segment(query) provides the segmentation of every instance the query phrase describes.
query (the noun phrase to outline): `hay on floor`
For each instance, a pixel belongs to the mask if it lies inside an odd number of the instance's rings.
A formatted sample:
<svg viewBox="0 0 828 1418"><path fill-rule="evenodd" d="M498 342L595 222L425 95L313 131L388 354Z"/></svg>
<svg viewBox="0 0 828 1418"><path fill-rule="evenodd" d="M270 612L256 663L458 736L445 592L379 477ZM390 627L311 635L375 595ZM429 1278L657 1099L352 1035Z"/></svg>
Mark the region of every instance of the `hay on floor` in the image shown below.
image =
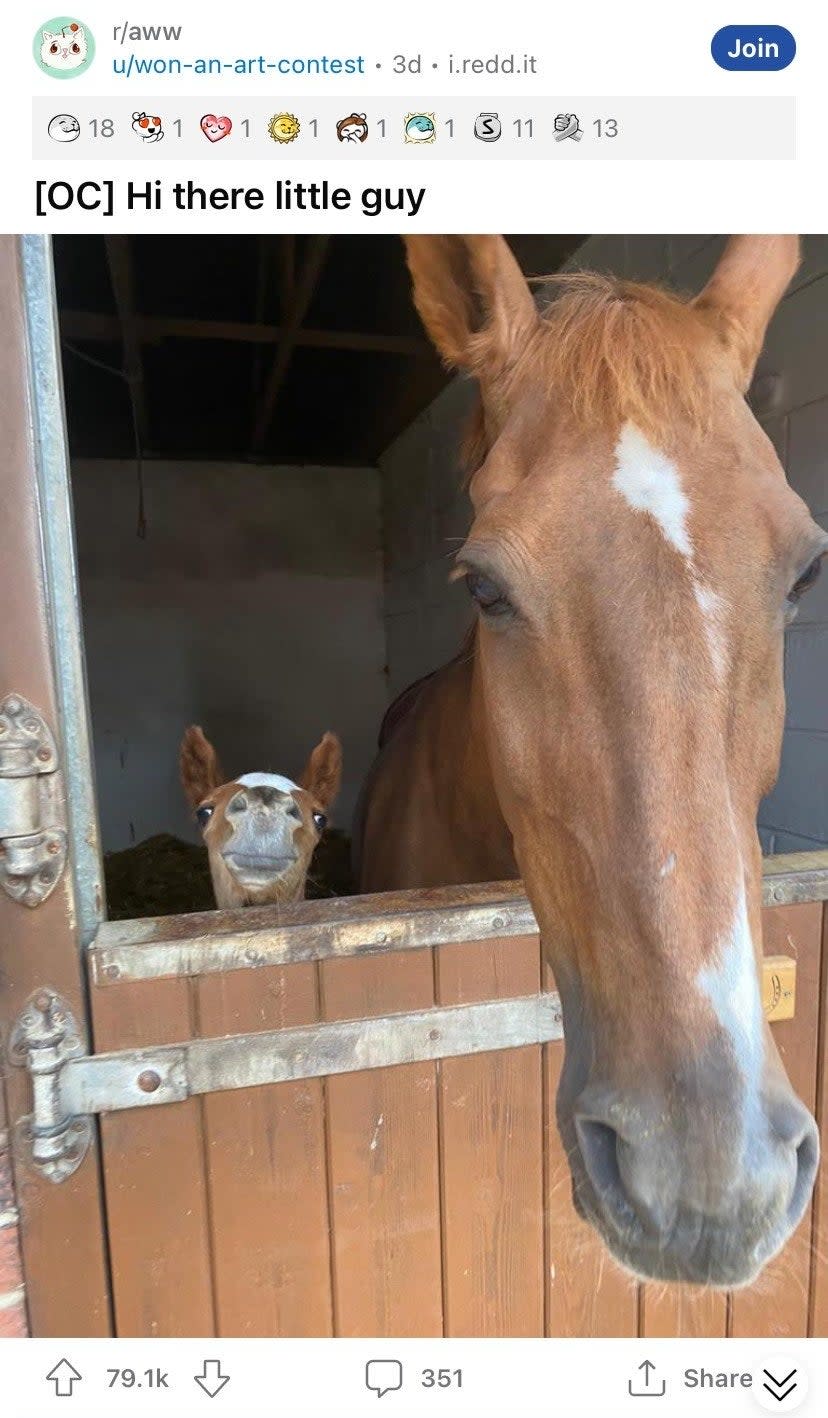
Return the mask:
<svg viewBox="0 0 828 1418"><path fill-rule="evenodd" d="M199 844L191 844L168 834L158 834L128 849L106 854L104 860L108 919L116 920L189 913L215 909L206 848ZM313 899L354 894L350 857L350 836L346 833L332 828L324 834L313 856L307 884L307 898Z"/></svg>

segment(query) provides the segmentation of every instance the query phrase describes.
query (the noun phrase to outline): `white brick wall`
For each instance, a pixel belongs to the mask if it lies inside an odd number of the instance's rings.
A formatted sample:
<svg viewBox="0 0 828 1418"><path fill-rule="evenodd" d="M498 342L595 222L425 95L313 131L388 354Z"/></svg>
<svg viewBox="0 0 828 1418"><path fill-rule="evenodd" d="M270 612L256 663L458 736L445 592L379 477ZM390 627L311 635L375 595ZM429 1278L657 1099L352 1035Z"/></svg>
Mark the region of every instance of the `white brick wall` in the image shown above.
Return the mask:
<svg viewBox="0 0 828 1418"><path fill-rule="evenodd" d="M454 382L387 451L381 461L384 495L385 616L390 695L443 662L456 651L471 617L463 586L447 584L447 558L469 524L468 502L459 485L457 447L472 391L460 380ZM828 528L828 236L805 237L803 263L770 328L755 382L755 407L795 487L821 523ZM766 851L792 851L828 846L828 572L804 603L786 641L787 720L779 782L759 810L760 833ZM697 291L713 271L724 238L695 236L593 236L583 243L568 265L612 272L632 279L665 281L683 290Z"/></svg>

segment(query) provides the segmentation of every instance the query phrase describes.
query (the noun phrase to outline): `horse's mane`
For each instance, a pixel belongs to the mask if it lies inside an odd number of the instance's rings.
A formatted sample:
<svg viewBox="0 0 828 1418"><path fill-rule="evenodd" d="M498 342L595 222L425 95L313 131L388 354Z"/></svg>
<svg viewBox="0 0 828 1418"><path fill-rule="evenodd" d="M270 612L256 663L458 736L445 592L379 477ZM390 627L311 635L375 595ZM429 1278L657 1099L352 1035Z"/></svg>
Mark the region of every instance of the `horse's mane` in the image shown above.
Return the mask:
<svg viewBox="0 0 828 1418"><path fill-rule="evenodd" d="M585 271L535 279L549 301L541 307L541 322L517 368L515 379L522 378L531 363L555 396L555 400L579 426L600 429L631 421L646 434L657 435L678 419L700 428L709 424L716 362L710 358L717 336L702 304L654 284L641 284ZM466 467L476 467L487 451L481 409L474 413L463 448ZM477 337L482 355L485 344L484 331ZM481 360L480 375L486 373Z"/></svg>

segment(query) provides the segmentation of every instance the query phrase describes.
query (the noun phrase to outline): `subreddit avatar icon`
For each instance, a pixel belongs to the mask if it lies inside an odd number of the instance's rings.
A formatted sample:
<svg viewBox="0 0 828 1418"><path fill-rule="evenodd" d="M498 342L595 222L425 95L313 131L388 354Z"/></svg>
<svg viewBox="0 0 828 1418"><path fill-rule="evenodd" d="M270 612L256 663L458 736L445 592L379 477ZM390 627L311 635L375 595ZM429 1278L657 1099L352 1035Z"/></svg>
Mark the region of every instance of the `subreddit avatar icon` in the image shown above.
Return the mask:
<svg viewBox="0 0 828 1418"><path fill-rule="evenodd" d="M35 35L33 45L34 58L42 72L54 79L71 79L86 72L94 59L95 43L89 27L73 17L60 16L42 23Z"/></svg>

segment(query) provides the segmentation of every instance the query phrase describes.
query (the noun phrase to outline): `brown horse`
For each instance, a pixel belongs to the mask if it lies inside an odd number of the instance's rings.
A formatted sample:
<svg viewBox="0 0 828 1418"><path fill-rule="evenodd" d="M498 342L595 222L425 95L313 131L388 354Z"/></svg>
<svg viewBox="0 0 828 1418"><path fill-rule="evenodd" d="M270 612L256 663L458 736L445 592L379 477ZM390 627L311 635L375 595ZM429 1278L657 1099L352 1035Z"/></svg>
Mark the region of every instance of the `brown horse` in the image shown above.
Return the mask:
<svg viewBox="0 0 828 1418"><path fill-rule="evenodd" d="M556 1114L571 1166L575 1204L620 1261L639 1275L725 1287L749 1283L786 1240L809 1202L819 1157L815 1122L792 1092L761 1010L759 987L761 859L755 824L758 804L777 774L784 713L782 669L783 628L818 571L828 540L788 485L775 453L744 399L770 318L797 267L799 242L793 237L733 237L708 285L696 299L595 276L562 277L550 307L539 313L507 244L498 237L411 237L407 249L418 311L444 359L478 379L481 406L470 443L473 524L453 574L464 579L479 615L468 650L411 695L371 773L362 805L362 888L371 891L523 875L562 1000L567 1044Z"/></svg>
<svg viewBox="0 0 828 1418"><path fill-rule="evenodd" d="M312 752L298 784L283 776L270 773L251 773L226 782L214 748L199 726L187 728L180 747L179 768L184 793L201 828L206 845L214 893L219 909L303 900L311 858L327 822L327 816L338 794L341 779L342 753L338 737L327 732Z"/></svg>

